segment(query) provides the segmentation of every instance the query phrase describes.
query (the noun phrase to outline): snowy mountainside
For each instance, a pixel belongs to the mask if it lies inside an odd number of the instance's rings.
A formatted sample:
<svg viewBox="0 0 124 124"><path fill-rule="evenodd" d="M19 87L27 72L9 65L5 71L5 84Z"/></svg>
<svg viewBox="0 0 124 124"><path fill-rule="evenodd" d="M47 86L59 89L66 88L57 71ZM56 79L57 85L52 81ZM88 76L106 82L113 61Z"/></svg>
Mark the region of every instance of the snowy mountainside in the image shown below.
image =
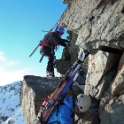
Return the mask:
<svg viewBox="0 0 124 124"><path fill-rule="evenodd" d="M4 85L6 86L1 86L0 89L0 124L25 124L24 118L23 116L21 107L20 102L20 96L22 85L22 81L16 81L18 82L14 82L10 84Z"/></svg>

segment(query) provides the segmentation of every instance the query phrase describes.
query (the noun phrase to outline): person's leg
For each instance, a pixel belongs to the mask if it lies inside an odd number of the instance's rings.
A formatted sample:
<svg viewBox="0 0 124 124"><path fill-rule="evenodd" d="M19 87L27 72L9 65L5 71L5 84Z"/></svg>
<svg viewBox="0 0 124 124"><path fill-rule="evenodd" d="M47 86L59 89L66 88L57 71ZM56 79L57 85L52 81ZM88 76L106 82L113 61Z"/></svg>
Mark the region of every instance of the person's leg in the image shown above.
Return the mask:
<svg viewBox="0 0 124 124"><path fill-rule="evenodd" d="M48 53L50 54L47 54L48 60L47 66L46 71L47 69L47 75L50 76L54 77L54 65L53 67L54 55L52 53Z"/></svg>
<svg viewBox="0 0 124 124"><path fill-rule="evenodd" d="M54 60L54 56L51 52L51 48L49 47L44 47L44 55L48 57L48 61L46 71L46 76L50 76L54 77L54 68L53 64Z"/></svg>

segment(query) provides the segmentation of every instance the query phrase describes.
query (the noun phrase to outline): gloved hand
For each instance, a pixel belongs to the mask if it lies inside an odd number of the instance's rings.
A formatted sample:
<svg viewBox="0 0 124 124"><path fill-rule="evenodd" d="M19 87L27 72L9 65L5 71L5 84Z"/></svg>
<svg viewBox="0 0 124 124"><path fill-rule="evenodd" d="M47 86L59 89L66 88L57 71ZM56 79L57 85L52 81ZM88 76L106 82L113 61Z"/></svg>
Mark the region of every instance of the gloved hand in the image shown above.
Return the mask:
<svg viewBox="0 0 124 124"><path fill-rule="evenodd" d="M66 43L70 43L70 41L66 40Z"/></svg>
<svg viewBox="0 0 124 124"><path fill-rule="evenodd" d="M64 47L70 43L71 42L67 40L64 42L65 46Z"/></svg>

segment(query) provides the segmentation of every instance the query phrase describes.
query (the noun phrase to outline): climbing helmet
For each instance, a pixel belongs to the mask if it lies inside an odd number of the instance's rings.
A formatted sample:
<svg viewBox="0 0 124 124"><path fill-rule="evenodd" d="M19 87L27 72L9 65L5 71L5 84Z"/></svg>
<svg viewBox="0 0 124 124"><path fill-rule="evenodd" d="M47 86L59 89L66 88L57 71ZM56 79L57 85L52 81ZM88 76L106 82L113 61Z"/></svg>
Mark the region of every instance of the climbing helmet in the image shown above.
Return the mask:
<svg viewBox="0 0 124 124"><path fill-rule="evenodd" d="M79 94L77 97L75 104L76 104L80 112L82 112L82 113L86 111L90 108L91 104L91 100L89 96L84 94Z"/></svg>

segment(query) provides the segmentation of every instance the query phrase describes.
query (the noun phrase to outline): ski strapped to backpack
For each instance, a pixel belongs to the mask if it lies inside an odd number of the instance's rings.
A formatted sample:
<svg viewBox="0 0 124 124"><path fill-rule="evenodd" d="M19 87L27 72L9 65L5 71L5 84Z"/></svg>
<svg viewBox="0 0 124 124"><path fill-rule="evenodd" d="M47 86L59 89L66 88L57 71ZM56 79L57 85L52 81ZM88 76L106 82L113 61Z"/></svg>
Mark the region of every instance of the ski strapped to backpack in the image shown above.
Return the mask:
<svg viewBox="0 0 124 124"><path fill-rule="evenodd" d="M48 32L40 42L32 52L29 56L30 57L31 57L41 44L41 42L45 40L46 36L50 34L52 31L57 25L57 22Z"/></svg>
<svg viewBox="0 0 124 124"><path fill-rule="evenodd" d="M76 79L78 77L80 69L81 69L81 64L82 64L84 60L89 54L86 50L85 52L81 50L80 51L78 55L78 58L77 58L72 66L69 71L68 70L65 76L59 84L55 91L47 97L40 107L40 109L37 117L35 121L35 124L46 124L50 116L54 110L54 109L59 103L59 102L63 100L65 95L66 95L67 92L70 87Z"/></svg>

